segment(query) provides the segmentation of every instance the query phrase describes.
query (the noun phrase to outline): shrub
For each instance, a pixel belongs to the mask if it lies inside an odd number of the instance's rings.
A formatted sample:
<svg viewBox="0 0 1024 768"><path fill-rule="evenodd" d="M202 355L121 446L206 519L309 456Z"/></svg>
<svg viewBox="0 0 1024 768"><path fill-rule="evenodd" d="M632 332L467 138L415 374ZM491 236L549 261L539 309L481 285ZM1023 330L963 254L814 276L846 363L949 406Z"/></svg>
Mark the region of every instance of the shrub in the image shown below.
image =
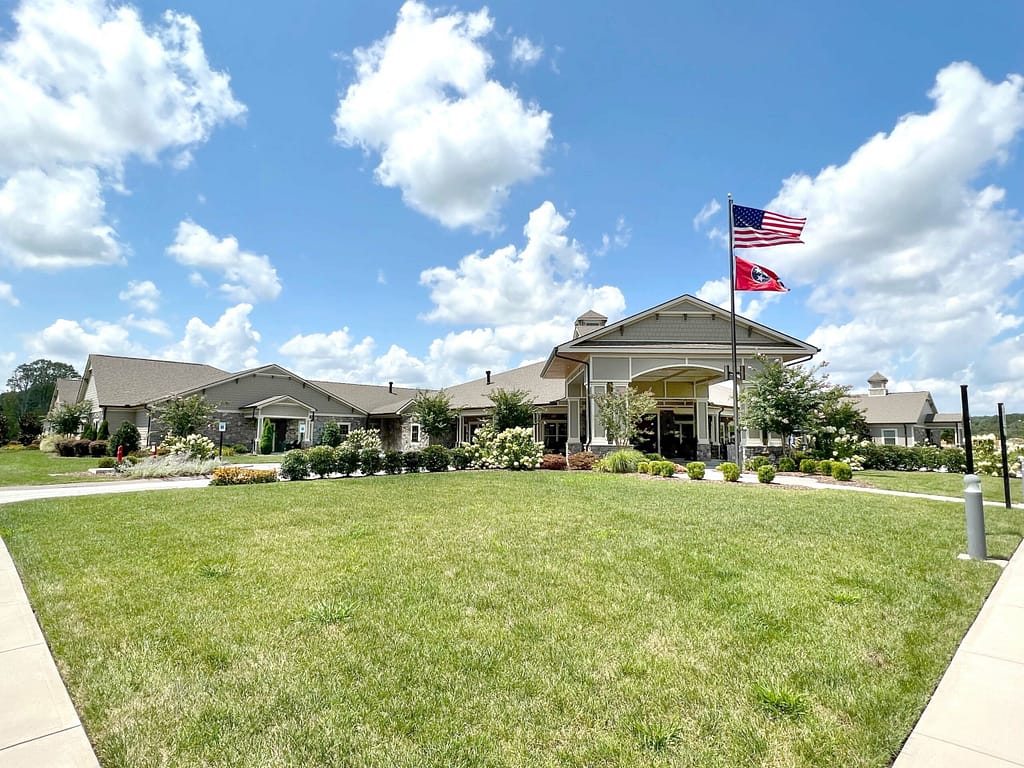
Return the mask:
<svg viewBox="0 0 1024 768"><path fill-rule="evenodd" d="M330 445L319 445L307 450L307 457L310 471L322 478L326 477L335 471L337 463L336 451Z"/></svg>
<svg viewBox="0 0 1024 768"><path fill-rule="evenodd" d="M654 462L655 461L664 461L665 459L661 454L651 452L653 453L645 453L645 457L650 461Z"/></svg>
<svg viewBox="0 0 1024 768"><path fill-rule="evenodd" d="M172 436L165 439L158 450L159 454L163 448L163 455L178 455L197 460L204 460L212 458L217 450L216 445L207 437L196 434L191 434L186 436Z"/></svg>
<svg viewBox="0 0 1024 768"><path fill-rule="evenodd" d="M108 448L108 442L104 440L94 440L89 443L89 452L90 456L98 458L101 457L106 456Z"/></svg>
<svg viewBox="0 0 1024 768"><path fill-rule="evenodd" d="M637 472L641 474L652 474L651 469L652 463L657 463L645 460L638 462L637 467Z"/></svg>
<svg viewBox="0 0 1024 768"><path fill-rule="evenodd" d="M706 466L704 462L695 462L687 463L686 467L687 475L694 480L700 480L704 479L705 475Z"/></svg>
<svg viewBox="0 0 1024 768"><path fill-rule="evenodd" d="M591 470L598 459L596 455L589 451L583 451L570 454L567 461L570 469L575 470Z"/></svg>
<svg viewBox="0 0 1024 768"><path fill-rule="evenodd" d="M265 456L273 452L276 434L275 425L269 420L264 422L263 429L259 441L259 453Z"/></svg>
<svg viewBox="0 0 1024 768"><path fill-rule="evenodd" d="M75 457L75 453L74 440L59 440L54 444L60 457ZM20 447L20 443L16 445Z"/></svg>
<svg viewBox="0 0 1024 768"><path fill-rule="evenodd" d="M525 427L513 427L503 431L497 435L492 446L491 463L498 468L516 470L528 470L537 468L540 464L542 453L542 445L533 439L533 430Z"/></svg>
<svg viewBox="0 0 1024 768"><path fill-rule="evenodd" d="M558 454L549 453L542 455L540 468L550 470L567 470L568 467L565 456Z"/></svg>
<svg viewBox="0 0 1024 768"><path fill-rule="evenodd" d="M775 468L768 464L758 467L757 474L758 482L767 484L773 481L776 473Z"/></svg>
<svg viewBox="0 0 1024 768"><path fill-rule="evenodd" d="M34 441L24 446L24 450L34 451L38 451L40 447L40 443L38 441Z"/></svg>
<svg viewBox="0 0 1024 768"><path fill-rule="evenodd" d="M757 456L753 456L747 459L744 463L745 470L750 471L757 471L760 467L771 463L769 457L764 455L759 455Z"/></svg>
<svg viewBox="0 0 1024 768"><path fill-rule="evenodd" d="M381 471L383 467L383 458L382 453L379 449L368 448L359 452L360 471L365 475L370 476L374 475Z"/></svg>
<svg viewBox="0 0 1024 768"><path fill-rule="evenodd" d="M817 462L812 459L804 459L800 461L799 468L801 473L808 474L815 474L817 467Z"/></svg>
<svg viewBox="0 0 1024 768"><path fill-rule="evenodd" d="M469 467L473 459L473 452L469 446L459 446L451 450L451 462L453 467L457 470L464 470Z"/></svg>
<svg viewBox="0 0 1024 768"><path fill-rule="evenodd" d="M89 440L78 439L71 441L74 449L74 455L77 457L85 457L90 455L90 446L91 442Z"/></svg>
<svg viewBox="0 0 1024 768"><path fill-rule="evenodd" d="M289 480L302 480L308 478L310 473L310 463L309 458L304 450L292 450L285 453L281 460L280 474Z"/></svg>
<svg viewBox="0 0 1024 768"><path fill-rule="evenodd" d="M112 468L116 467L116 460L112 457L105 456L99 460L97 464L98 468Z"/></svg>
<svg viewBox="0 0 1024 768"><path fill-rule="evenodd" d="M649 463L648 471L651 475L665 477L671 477L675 474L676 468L674 462L664 460L660 461L654 461Z"/></svg>
<svg viewBox="0 0 1024 768"><path fill-rule="evenodd" d="M333 421L329 421L324 424L321 432L320 439L320 444L330 447L337 447L342 442L343 438L339 424Z"/></svg>
<svg viewBox="0 0 1024 768"><path fill-rule="evenodd" d="M825 459L817 462L816 469L816 473L825 476L831 476L833 461Z"/></svg>
<svg viewBox="0 0 1024 768"><path fill-rule="evenodd" d="M450 460L450 451L441 445L431 445L420 451L421 465L429 472L444 472L448 471Z"/></svg>
<svg viewBox="0 0 1024 768"><path fill-rule="evenodd" d="M96 440L104 440L109 439L110 435L109 430L109 426L108 421L105 419L100 421L97 429Z"/></svg>
<svg viewBox="0 0 1024 768"><path fill-rule="evenodd" d="M359 452L345 442L334 449L335 460L336 458L335 468L337 472L345 476L349 476L359 468L360 458Z"/></svg>
<svg viewBox="0 0 1024 768"><path fill-rule="evenodd" d="M247 445L239 443L231 446L231 448L236 455L243 455L249 453L249 448Z"/></svg>
<svg viewBox="0 0 1024 768"><path fill-rule="evenodd" d="M730 462L723 462L719 467L725 481L730 482L738 482L740 475L740 469L737 464Z"/></svg>
<svg viewBox="0 0 1024 768"><path fill-rule="evenodd" d="M57 453L57 444L61 438L57 435L53 433L48 433L43 435L40 441L40 450L47 453Z"/></svg>
<svg viewBox="0 0 1024 768"><path fill-rule="evenodd" d="M600 462L601 470L616 473L632 473L638 471L639 462L645 460L645 455L635 449L621 449L613 452L604 457Z"/></svg>
<svg viewBox="0 0 1024 768"><path fill-rule="evenodd" d="M793 472L796 468L796 464L793 458L787 457L783 457L779 459L778 466L778 471L783 472Z"/></svg>
<svg viewBox="0 0 1024 768"><path fill-rule="evenodd" d="M373 429L361 429L351 430L343 442L358 451L373 449L379 451L383 451L383 445L380 436L379 430Z"/></svg>
<svg viewBox="0 0 1024 768"><path fill-rule="evenodd" d="M210 485L214 486L245 485L278 482L277 473L273 470L252 469L229 466L214 469Z"/></svg>
<svg viewBox="0 0 1024 768"><path fill-rule="evenodd" d="M842 462L834 462L832 468L832 477L838 481L850 481L852 478L852 469L849 464Z"/></svg>
<svg viewBox="0 0 1024 768"><path fill-rule="evenodd" d="M123 447L123 453L126 454L139 450L140 444L140 435L138 429L130 422L124 422L113 435L108 442L108 453L111 455L116 455L118 446Z"/></svg>
<svg viewBox="0 0 1024 768"><path fill-rule="evenodd" d="M97 439L96 434L96 426L91 422L87 422L82 430L80 437L83 439L92 441Z"/></svg>
<svg viewBox="0 0 1024 768"><path fill-rule="evenodd" d="M391 475L401 473L403 465L403 454L399 451L390 450L385 452L382 462L383 471L387 474Z"/></svg>
<svg viewBox="0 0 1024 768"><path fill-rule="evenodd" d="M418 451L410 451L402 454L403 464L406 471L411 472L419 472L421 465L421 458Z"/></svg>

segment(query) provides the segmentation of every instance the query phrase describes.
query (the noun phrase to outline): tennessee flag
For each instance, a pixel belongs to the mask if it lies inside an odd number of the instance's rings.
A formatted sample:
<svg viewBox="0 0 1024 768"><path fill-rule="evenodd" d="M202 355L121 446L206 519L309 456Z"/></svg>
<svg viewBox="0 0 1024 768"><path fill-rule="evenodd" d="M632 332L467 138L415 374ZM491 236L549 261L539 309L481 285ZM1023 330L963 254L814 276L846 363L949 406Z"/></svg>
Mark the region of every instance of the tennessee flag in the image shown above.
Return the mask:
<svg viewBox="0 0 1024 768"><path fill-rule="evenodd" d="M789 290L781 281L776 273L764 267L737 257L735 261L736 265L736 280L735 289L739 291L763 291L788 292Z"/></svg>

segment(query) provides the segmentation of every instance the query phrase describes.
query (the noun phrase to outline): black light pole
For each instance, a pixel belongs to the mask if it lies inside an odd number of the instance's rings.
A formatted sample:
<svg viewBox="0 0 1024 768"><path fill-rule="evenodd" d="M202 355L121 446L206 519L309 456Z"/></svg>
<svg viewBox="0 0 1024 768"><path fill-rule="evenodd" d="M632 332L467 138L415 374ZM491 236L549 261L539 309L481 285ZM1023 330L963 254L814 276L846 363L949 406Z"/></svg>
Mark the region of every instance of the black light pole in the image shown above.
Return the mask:
<svg viewBox="0 0 1024 768"><path fill-rule="evenodd" d="M961 385L962 416L964 429L965 446L966 456L966 474L974 474L974 467L973 448L968 399L968 385Z"/></svg>
<svg viewBox="0 0 1024 768"><path fill-rule="evenodd" d="M1006 437L1004 422L1005 420L1003 403L997 403L999 430L999 435L1001 450L1002 471L1004 491L1005 509L1012 509Z"/></svg>

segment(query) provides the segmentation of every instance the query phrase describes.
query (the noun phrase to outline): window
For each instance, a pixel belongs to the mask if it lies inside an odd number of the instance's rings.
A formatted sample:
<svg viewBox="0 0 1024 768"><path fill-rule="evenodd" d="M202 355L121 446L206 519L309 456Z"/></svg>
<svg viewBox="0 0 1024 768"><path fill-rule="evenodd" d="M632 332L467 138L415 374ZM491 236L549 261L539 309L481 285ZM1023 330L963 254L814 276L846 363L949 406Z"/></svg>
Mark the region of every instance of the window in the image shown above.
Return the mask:
<svg viewBox="0 0 1024 768"><path fill-rule="evenodd" d="M897 429L882 429L882 441L884 445L896 445L897 435Z"/></svg>
<svg viewBox="0 0 1024 768"><path fill-rule="evenodd" d="M348 435L351 429L351 425L348 423L339 423L338 425L340 430L340 434L344 436Z"/></svg>
<svg viewBox="0 0 1024 768"><path fill-rule="evenodd" d="M411 437L410 439L412 443L420 443L420 425L416 424L411 424Z"/></svg>

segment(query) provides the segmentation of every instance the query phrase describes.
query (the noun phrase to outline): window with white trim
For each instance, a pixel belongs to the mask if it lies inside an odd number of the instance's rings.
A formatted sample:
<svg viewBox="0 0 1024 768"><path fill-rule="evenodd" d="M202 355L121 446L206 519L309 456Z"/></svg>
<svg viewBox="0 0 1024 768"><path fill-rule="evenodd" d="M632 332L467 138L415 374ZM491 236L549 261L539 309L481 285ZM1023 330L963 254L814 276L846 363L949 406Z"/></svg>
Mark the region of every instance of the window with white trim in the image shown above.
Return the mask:
<svg viewBox="0 0 1024 768"><path fill-rule="evenodd" d="M416 424L411 424L410 429L410 439L411 443L420 443L420 425Z"/></svg>
<svg viewBox="0 0 1024 768"><path fill-rule="evenodd" d="M884 445L897 445L897 429L881 429L882 437L882 441Z"/></svg>
<svg viewBox="0 0 1024 768"><path fill-rule="evenodd" d="M348 423L343 423L339 422L338 425L340 430L340 434L344 436L348 435L351 430L351 425Z"/></svg>

